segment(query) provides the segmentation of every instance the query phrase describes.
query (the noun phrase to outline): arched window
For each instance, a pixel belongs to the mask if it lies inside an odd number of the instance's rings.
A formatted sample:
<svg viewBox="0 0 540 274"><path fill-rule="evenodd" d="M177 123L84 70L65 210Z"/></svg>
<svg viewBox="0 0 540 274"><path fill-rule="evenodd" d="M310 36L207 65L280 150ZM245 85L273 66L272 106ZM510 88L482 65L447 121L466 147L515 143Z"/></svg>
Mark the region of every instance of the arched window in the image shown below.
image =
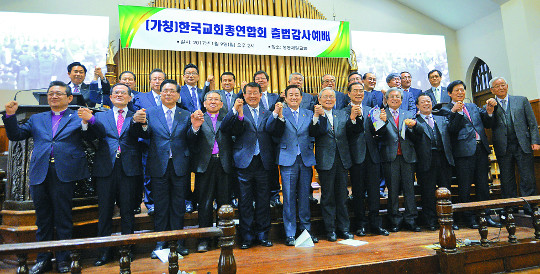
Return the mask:
<svg viewBox="0 0 540 274"><path fill-rule="evenodd" d="M488 90L489 90L489 82L492 78L492 75L490 70L488 66L483 60L479 59L478 59L473 70L471 83L473 95L475 93L482 92Z"/></svg>

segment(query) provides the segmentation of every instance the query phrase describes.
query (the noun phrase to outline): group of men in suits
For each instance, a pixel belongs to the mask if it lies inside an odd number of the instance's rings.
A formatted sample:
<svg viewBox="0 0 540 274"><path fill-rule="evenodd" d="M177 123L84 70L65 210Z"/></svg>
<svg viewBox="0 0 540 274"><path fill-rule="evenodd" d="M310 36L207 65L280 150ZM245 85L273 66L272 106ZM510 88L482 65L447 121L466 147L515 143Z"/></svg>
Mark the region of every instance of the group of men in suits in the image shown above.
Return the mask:
<svg viewBox="0 0 540 274"><path fill-rule="evenodd" d="M490 199L487 175L489 147L484 128L492 128L495 151L501 167L501 181L504 197L518 196L514 168L517 163L521 195L533 195L535 191L532 151L540 149L540 138L531 106L525 97L508 95L508 85L502 77L489 82L496 99L489 99L485 108L463 103L466 85L461 81L454 81L446 88L440 86L441 72L433 69L428 75L432 87L424 92L411 88L411 73L391 74L387 79L390 90L375 91L376 77L374 73L350 73L347 94L335 90L335 78L332 74L321 77L323 88L316 97L302 91L304 77L297 72L289 75L289 84L281 96L267 91L269 78L265 71L256 71L252 82L244 84L240 93L234 93L235 75L227 71L220 76L222 90L212 90L206 82L204 90L198 88L198 68L190 63L184 69L184 87L167 78L163 70L155 69L149 74L151 92L134 94L135 75L127 70L120 75L120 82L100 94L108 94L111 110L94 114L89 108L81 108L76 112L68 108L74 89L81 88L86 68L78 62L67 68L72 82L68 85L58 81L52 82L46 94L52 111L34 115L25 123L19 125L15 117L17 102L8 102L3 119L9 140L23 140L33 136L35 145L30 164L30 191L36 208L37 240L70 239L72 230L71 210L74 182L89 177L83 140L97 140L99 144L92 176L96 178L99 207L98 235L110 236L114 203L120 207L123 234L133 233L134 210L140 201L144 176L145 203L154 218L156 231L182 229L188 199L199 204L199 227L213 226L214 203L219 206L230 202L234 193L239 203L241 249L249 248L256 244L269 247L270 205L279 205L279 171L282 181L285 245L294 245L297 232L305 230L311 233L310 216L311 182L314 166L318 171L321 187L321 206L328 241L353 238L347 207L347 174L351 174L355 235L364 236L367 231L377 235L389 235L379 216L379 183L385 179L389 195L390 232L396 232L403 228L419 232L413 183L415 171L421 189L423 218L428 229L436 230L435 191L437 186L449 186L453 166L458 180L460 202L469 202L471 185L475 183L476 197L480 200ZM33 270L35 274L52 269L51 253L41 253ZM69 271L68 252L57 252L57 267L60 272ZM111 249L102 249L96 265L107 263L112 257ZM196 249L200 252L208 251L210 240L201 238ZM473 214L465 213L465 221L470 228L478 227ZM175 247L181 255L189 254L180 240ZM405 214L399 212L399 194L404 196ZM158 242L151 258L157 258L157 251L166 247L164 242ZM195 192L191 193L190 172L195 172ZM433 106L444 102L443 108L434 116ZM497 227L501 225L488 217L488 224ZM382 125L373 124L375 114ZM365 219L365 205L370 209ZM311 235L313 242L318 242L317 236Z"/></svg>

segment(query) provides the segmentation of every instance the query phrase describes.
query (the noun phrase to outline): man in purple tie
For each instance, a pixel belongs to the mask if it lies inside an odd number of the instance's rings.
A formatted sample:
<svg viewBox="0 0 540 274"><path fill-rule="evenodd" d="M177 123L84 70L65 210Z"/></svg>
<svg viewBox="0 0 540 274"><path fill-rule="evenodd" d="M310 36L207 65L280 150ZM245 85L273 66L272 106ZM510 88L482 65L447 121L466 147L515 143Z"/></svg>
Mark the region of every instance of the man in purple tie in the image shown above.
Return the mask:
<svg viewBox="0 0 540 274"><path fill-rule="evenodd" d="M101 102L100 97L97 91L97 78L100 78L101 80L102 91L107 95L110 91L110 85L106 78L102 75L101 68L96 68L95 78L91 85L86 84L84 82L87 73L87 69L84 65L79 62L74 62L69 64L67 68L68 74L70 81L67 85L70 87L73 94L82 94L85 101L85 104L89 107L94 107L96 104L96 102ZM93 84L94 87L91 92L91 86Z"/></svg>
<svg viewBox="0 0 540 274"><path fill-rule="evenodd" d="M72 216L72 201L76 181L90 177L82 139L87 137L81 129L82 120L78 117L75 111L67 108L73 98L70 88L62 81L52 81L47 91L47 99L51 110L32 115L26 122L19 124L16 115L19 103L12 101L5 105L6 115L2 117L8 139L12 141L18 141L33 138L34 146L29 166L29 182L30 192L36 213L36 241L46 241L71 239L73 227ZM38 254L36 263L29 273L43 273L52 269L51 259L53 255L50 251ZM58 251L56 255L57 268L60 273L69 273L69 251Z"/></svg>

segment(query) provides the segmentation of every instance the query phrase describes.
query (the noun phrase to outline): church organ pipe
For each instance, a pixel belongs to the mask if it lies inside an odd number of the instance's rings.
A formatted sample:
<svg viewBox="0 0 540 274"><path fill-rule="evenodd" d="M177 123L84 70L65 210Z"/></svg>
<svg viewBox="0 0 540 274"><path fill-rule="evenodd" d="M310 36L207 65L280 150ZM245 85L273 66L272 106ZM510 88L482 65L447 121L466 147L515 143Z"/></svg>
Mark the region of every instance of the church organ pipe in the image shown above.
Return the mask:
<svg viewBox="0 0 540 274"><path fill-rule="evenodd" d="M219 76L226 71L230 71L236 75L236 90L240 88L242 81L251 82L255 71L264 70L269 74L269 92L281 93L287 85L290 73L298 72L304 75L304 91L316 94L321 90L321 76L328 73L336 77L336 89L342 91L346 89L349 66L346 58L324 58L289 56L250 55L244 54L187 52L138 49L119 49L118 54L118 71L131 70L136 76L137 87L139 91L146 92L150 90L148 73L155 68L160 68L165 71L169 78L176 80L183 85L183 67L190 62L199 66L199 85L201 89L209 74L214 76L216 89L220 89ZM232 13L251 14L297 18L318 19L327 19L315 7L305 0L198 0L157 0L153 5L159 7L226 12Z"/></svg>

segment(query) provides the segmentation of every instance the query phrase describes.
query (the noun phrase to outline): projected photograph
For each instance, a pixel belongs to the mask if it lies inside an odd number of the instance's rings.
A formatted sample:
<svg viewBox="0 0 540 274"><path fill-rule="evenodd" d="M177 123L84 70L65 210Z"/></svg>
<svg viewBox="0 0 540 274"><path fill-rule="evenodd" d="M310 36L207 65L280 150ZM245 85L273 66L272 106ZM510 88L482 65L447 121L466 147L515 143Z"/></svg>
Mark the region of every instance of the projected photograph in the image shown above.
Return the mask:
<svg viewBox="0 0 540 274"><path fill-rule="evenodd" d="M3 28L0 32L0 89L9 90L22 90L47 88L50 81L61 80L67 83L69 79L67 75L67 65L72 62L78 61L85 65L88 70L85 82L89 83L93 78L94 68L99 65L105 74L105 61L108 44L108 37L109 21L108 17L52 14L0 12L0 24Z"/></svg>
<svg viewBox="0 0 540 274"><path fill-rule="evenodd" d="M406 71L410 72L412 76L412 87L425 90L431 87L426 74L433 69L438 69L443 73L441 85L446 86L450 83L445 42L444 36L394 33L389 33L358 31L351 31L351 47L355 52L359 72L363 74L367 72L374 72L377 77L377 83L376 90L388 89L385 79L390 73Z"/></svg>

